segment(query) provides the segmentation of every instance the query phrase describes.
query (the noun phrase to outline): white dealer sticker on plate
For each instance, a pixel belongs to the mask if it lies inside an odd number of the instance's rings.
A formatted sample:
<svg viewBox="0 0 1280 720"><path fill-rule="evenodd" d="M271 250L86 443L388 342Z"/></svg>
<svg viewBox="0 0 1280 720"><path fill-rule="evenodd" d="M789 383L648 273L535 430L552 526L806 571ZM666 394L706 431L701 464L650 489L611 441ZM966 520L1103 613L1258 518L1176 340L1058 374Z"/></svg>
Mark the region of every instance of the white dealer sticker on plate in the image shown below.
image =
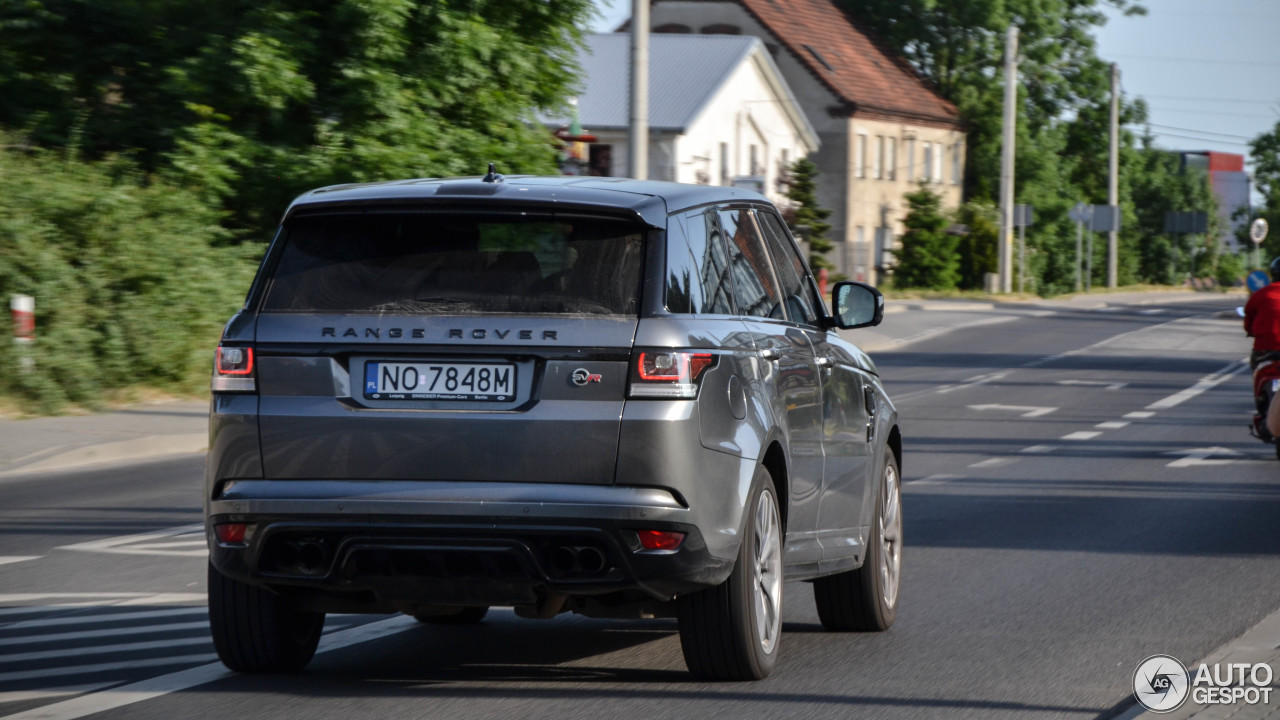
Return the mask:
<svg viewBox="0 0 1280 720"><path fill-rule="evenodd" d="M364 397L378 400L449 400L502 402L513 400L516 384L516 365L503 363L423 362L411 363L388 362L367 362L365 368Z"/></svg>

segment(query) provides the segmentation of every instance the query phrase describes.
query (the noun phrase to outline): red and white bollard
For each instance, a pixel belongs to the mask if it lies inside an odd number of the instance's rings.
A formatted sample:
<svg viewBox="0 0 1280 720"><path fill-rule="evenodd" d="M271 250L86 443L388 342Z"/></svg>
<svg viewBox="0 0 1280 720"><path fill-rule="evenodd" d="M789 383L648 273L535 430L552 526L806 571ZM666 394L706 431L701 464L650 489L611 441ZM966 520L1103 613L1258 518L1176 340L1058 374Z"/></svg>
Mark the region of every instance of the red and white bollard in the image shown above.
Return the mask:
<svg viewBox="0 0 1280 720"><path fill-rule="evenodd" d="M34 297L21 294L13 294L11 298L11 309L14 340L19 348L27 347L34 341L35 335ZM31 370L34 366L34 360L29 354L20 351L20 361L24 370Z"/></svg>

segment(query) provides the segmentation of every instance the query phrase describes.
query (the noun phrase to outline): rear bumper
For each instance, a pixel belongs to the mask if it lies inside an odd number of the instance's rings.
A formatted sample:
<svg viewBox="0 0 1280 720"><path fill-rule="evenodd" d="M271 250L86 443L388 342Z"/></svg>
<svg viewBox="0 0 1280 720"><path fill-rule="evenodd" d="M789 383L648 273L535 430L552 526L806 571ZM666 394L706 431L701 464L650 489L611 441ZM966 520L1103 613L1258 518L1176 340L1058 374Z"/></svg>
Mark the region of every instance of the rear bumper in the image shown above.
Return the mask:
<svg viewBox="0 0 1280 720"><path fill-rule="evenodd" d="M394 609L424 605L533 605L550 594L586 596L635 591L659 600L721 583L732 570L733 559L717 558L708 550L703 530L681 499L666 489L545 484L372 481L247 481L228 482L209 506L205 525L213 564L224 574L248 583L339 599L358 600L373 608ZM644 529L680 531L687 536L674 553L641 550L635 531ZM220 544L212 526L232 522L251 525L244 544Z"/></svg>

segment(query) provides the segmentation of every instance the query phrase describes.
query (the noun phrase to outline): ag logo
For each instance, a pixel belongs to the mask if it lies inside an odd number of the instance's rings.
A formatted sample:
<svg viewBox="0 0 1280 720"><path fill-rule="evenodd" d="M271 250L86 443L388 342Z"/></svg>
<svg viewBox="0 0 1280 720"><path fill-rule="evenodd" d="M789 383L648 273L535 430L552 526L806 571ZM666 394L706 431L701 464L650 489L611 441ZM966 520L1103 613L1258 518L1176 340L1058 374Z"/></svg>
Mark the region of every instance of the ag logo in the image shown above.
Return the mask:
<svg viewBox="0 0 1280 720"><path fill-rule="evenodd" d="M585 386L590 383L600 383L603 375L591 373L587 370L583 368L577 368L570 374L570 379L573 384L580 387Z"/></svg>
<svg viewBox="0 0 1280 720"><path fill-rule="evenodd" d="M1155 713L1164 713L1173 711L1182 705L1188 696L1189 681L1186 669L1179 660L1167 655L1154 655L1141 662L1135 671L1133 678L1133 689L1135 697L1139 704Z"/></svg>

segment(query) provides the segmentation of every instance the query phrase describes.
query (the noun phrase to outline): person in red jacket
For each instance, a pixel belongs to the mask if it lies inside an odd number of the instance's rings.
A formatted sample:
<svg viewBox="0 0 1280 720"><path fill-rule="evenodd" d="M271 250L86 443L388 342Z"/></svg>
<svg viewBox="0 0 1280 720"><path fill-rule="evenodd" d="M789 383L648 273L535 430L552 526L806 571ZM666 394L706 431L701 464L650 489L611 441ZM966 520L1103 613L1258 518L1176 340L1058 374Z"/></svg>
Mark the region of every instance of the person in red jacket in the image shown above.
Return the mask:
<svg viewBox="0 0 1280 720"><path fill-rule="evenodd" d="M1258 363L1267 358L1274 352L1280 360L1280 280L1280 256L1270 263L1271 284L1253 293L1246 303L1244 310L1244 325L1247 335L1254 338L1253 349L1250 356L1250 367L1255 370Z"/></svg>

